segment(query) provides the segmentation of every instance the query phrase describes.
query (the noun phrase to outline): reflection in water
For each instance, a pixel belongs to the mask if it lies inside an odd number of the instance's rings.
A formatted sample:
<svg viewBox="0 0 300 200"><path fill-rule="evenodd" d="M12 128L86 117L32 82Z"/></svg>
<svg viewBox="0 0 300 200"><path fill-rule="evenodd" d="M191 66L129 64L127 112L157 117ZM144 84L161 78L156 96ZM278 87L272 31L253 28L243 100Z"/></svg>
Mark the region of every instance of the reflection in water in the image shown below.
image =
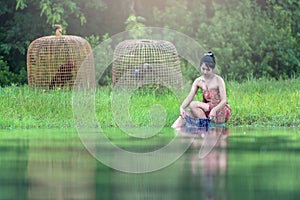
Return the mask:
<svg viewBox="0 0 300 200"><path fill-rule="evenodd" d="M179 174L174 168L168 171L162 170L164 171L159 171L143 174L128 174L120 172L115 172L112 178L114 191L112 199L121 200L138 200L142 199L149 200L155 200L159 199L166 200L174 200L178 199L178 185L180 172Z"/></svg>
<svg viewBox="0 0 300 200"><path fill-rule="evenodd" d="M205 199L227 199L226 190L227 159L227 151L226 153L227 141L226 139L230 133L224 127L223 129L218 127L216 130L212 130L214 133L208 133L206 139L210 140L212 136L213 137L219 137L219 140L215 144L212 150L205 157L201 159L202 169L202 180L204 187L204 193ZM217 197L215 193L215 188L217 188L221 194Z"/></svg>
<svg viewBox="0 0 300 200"><path fill-rule="evenodd" d="M23 200L27 195L27 191L28 185L25 180L26 178L27 159L28 155L29 141L25 138L14 138L14 133L9 133L8 139L5 137L5 133L1 133L4 131L0 131L0 199L7 200L11 200L18 199Z"/></svg>
<svg viewBox="0 0 300 200"><path fill-rule="evenodd" d="M224 127L210 127L208 130L200 129L189 130L185 129L181 129L180 132L183 135L191 137L192 135L194 140L191 149L190 148L189 160L191 171L193 183L201 185L201 188L199 188L199 196L202 196L203 199L227 199L226 189L227 165L228 161L226 147L227 149L227 138L229 135L229 130ZM199 183L199 179L201 180Z"/></svg>
<svg viewBox="0 0 300 200"><path fill-rule="evenodd" d="M57 200L66 199L95 199L95 184L96 162L83 147L72 144L71 138L65 137L67 138L51 139L31 139L30 142L29 154L27 170L27 177L29 185L28 194L28 199L53 199Z"/></svg>
<svg viewBox="0 0 300 200"><path fill-rule="evenodd" d="M180 134L183 141L189 140L193 140L192 146L190 148L182 157L170 166L167 167L158 171L142 174L130 174L119 172L114 172L112 178L112 182L114 190L113 199L131 200L148 199L180 200L185 199L227 199L226 189L227 157L226 147L229 131L223 127L215 127L208 130L201 130L193 131L182 129L176 131L176 134ZM199 157L199 151L200 155L205 154L203 157Z"/></svg>
<svg viewBox="0 0 300 200"><path fill-rule="evenodd" d="M218 127L207 132L199 130L195 132L187 130L179 130L175 132L180 135L180 139L184 142L188 140L193 142L185 154L170 166L154 172L142 174L132 174L115 171L105 166L93 158L82 145L76 132L61 133L61 131L50 131L46 132L40 130L35 133L31 130L26 133L24 131L0 133L0 199L23 199L74 199L109 200L162 199L166 200L199 199L228 199L232 200L275 199L290 200L299 199L300 193L299 189L300 137L300 129L239 129L231 128L229 137L229 131L224 128ZM123 139L126 145L132 144L130 140ZM156 145L158 141L153 141L149 146ZM145 143L141 143L140 147L144 149ZM173 128L169 134L174 134Z"/></svg>

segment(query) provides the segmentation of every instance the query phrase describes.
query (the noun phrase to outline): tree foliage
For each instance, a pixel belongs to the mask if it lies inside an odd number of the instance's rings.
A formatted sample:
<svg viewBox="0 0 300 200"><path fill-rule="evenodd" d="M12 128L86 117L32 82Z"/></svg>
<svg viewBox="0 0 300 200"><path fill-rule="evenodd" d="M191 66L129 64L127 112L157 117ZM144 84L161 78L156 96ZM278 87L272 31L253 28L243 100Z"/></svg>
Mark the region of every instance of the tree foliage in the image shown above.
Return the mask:
<svg viewBox="0 0 300 200"><path fill-rule="evenodd" d="M300 75L300 58L298 40L299 42L299 31L296 35L294 30L296 25L291 9L296 10L288 6L284 7L283 2L266 1L266 7L262 8L263 4L259 4L249 0L238 1L234 0L215 1L211 4L207 4L208 1L203 0L198 2L198 12L187 12L186 16L190 16L189 23L180 20L188 20L183 17L179 17L174 21L170 18L173 16L167 14L171 9L171 13L177 13L177 10L181 10L181 7L175 3L169 4L169 7L155 13L158 15L157 19L163 24L168 24L168 27L178 28L178 24L182 24L181 30L189 30L192 22L198 22L193 28L196 40L205 48L213 50L216 54L219 68L221 74L229 79L242 80L250 76L255 78L266 77L282 78ZM286 5L298 5L298 1L290 0ZM210 12L205 12L208 8ZM299 12L299 5L297 11Z"/></svg>
<svg viewBox="0 0 300 200"><path fill-rule="evenodd" d="M40 16L46 16L46 22L49 24L53 25L59 23L63 25L63 26L67 26L68 25L67 20L71 17L75 16L75 18L80 20L80 24L82 25L86 23L87 21L85 13L83 12L84 8L93 8L91 7L100 8L105 7L105 5L101 0L97 1L96 0L92 1L75 0L40 0L39 3L40 12ZM28 7L28 4L33 3L37 3L37 1L35 0L17 0L16 9L20 9L22 10Z"/></svg>
<svg viewBox="0 0 300 200"><path fill-rule="evenodd" d="M3 58L1 59L6 62L9 67L8 71L19 76L23 77L19 79L21 84L26 83L27 74L22 72L26 71L26 54L28 46L33 40L43 36L54 34L54 29L52 25L56 23L63 24L65 34L69 24L76 24L77 28L72 27L75 31L82 28L82 25L87 22L87 13L91 10L95 11L103 10L105 6L104 2L100 0L91 0L87 1L79 0L75 1L67 0L43 0L39 1L35 0L1 0L0 17L0 54ZM86 31L86 36L91 35ZM15 79L11 78L12 83Z"/></svg>
<svg viewBox="0 0 300 200"><path fill-rule="evenodd" d="M0 10L0 54L1 60L0 75L0 85L6 85L12 83L26 83L26 53L28 46L34 39L44 36L54 34L53 24L58 23L64 27L64 34L71 34L83 36L92 42L93 47L102 40L104 35L113 35L127 29L134 38L143 35L144 26L167 27L186 34L198 41L204 48L213 50L217 58L217 62L221 75L229 79L242 80L250 76L255 78L266 77L275 78L300 76L300 1L296 0L195 0L168 0L164 1L158 0L147 1L135 0L2 0ZM184 73L188 78L196 74L188 69L195 69L188 66L186 62L182 62Z"/></svg>
<svg viewBox="0 0 300 200"><path fill-rule="evenodd" d="M4 59L3 61L3 57L0 56L0 86L4 86L12 84L16 84L24 82L26 78L26 71L23 69L17 74L10 71L9 68L8 64Z"/></svg>

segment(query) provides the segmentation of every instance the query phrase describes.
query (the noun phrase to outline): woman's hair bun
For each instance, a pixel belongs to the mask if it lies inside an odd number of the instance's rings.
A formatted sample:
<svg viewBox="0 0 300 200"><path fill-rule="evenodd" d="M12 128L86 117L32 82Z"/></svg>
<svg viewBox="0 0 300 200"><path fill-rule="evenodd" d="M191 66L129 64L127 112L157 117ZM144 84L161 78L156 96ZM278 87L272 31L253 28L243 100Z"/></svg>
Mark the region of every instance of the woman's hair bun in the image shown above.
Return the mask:
<svg viewBox="0 0 300 200"><path fill-rule="evenodd" d="M214 55L212 51L208 51L208 52L204 54L204 56L200 61L200 66L204 63L209 67L213 69L215 68L215 65L216 63Z"/></svg>
<svg viewBox="0 0 300 200"><path fill-rule="evenodd" d="M209 51L203 55L208 56L214 57L214 55L212 51Z"/></svg>

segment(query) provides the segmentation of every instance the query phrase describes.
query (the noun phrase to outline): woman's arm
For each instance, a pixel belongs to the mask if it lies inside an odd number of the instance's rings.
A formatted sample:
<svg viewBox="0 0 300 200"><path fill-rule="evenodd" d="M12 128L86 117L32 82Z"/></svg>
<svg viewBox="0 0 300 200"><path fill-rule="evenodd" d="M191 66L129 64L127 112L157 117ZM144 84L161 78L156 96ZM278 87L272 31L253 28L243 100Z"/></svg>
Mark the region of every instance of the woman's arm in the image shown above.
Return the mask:
<svg viewBox="0 0 300 200"><path fill-rule="evenodd" d="M216 116L216 112L221 108L225 106L227 101L226 90L225 84L223 79L222 78L218 76L218 87L221 101L220 101L218 105L213 108L210 113L210 116Z"/></svg>
<svg viewBox="0 0 300 200"><path fill-rule="evenodd" d="M191 102L194 98L197 92L199 87L198 82L199 82L199 78L198 78L193 82L192 87L188 95L183 102L180 107L180 113L181 117L184 117L185 113L185 110L184 110Z"/></svg>

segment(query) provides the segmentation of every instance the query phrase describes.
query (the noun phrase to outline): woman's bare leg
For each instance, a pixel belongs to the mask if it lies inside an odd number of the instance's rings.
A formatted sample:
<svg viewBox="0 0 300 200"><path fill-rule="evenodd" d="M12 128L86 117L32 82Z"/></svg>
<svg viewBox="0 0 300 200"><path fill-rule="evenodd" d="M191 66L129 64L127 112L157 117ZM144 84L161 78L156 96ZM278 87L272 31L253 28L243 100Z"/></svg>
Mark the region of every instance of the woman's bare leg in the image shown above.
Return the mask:
<svg viewBox="0 0 300 200"><path fill-rule="evenodd" d="M186 110L186 115L187 115L194 118L207 118L205 111L208 111L209 109L209 105L205 103L197 101L192 101L189 106L191 110ZM177 128L185 126L185 120L180 115L171 127L173 128Z"/></svg>
<svg viewBox="0 0 300 200"><path fill-rule="evenodd" d="M206 114L204 113L209 110L209 105L205 103L197 101L194 101L190 103L190 106L191 112L194 118L207 118Z"/></svg>
<svg viewBox="0 0 300 200"><path fill-rule="evenodd" d="M179 116L176 121L175 121L171 127L173 128L177 128L185 126L185 122L184 118L183 118L180 116ZM187 115L191 117L193 117L193 115L190 110L186 110L185 113L185 115Z"/></svg>
<svg viewBox="0 0 300 200"><path fill-rule="evenodd" d="M185 126L185 120L180 116L179 116L176 121L175 121L171 127L173 128L177 128Z"/></svg>

